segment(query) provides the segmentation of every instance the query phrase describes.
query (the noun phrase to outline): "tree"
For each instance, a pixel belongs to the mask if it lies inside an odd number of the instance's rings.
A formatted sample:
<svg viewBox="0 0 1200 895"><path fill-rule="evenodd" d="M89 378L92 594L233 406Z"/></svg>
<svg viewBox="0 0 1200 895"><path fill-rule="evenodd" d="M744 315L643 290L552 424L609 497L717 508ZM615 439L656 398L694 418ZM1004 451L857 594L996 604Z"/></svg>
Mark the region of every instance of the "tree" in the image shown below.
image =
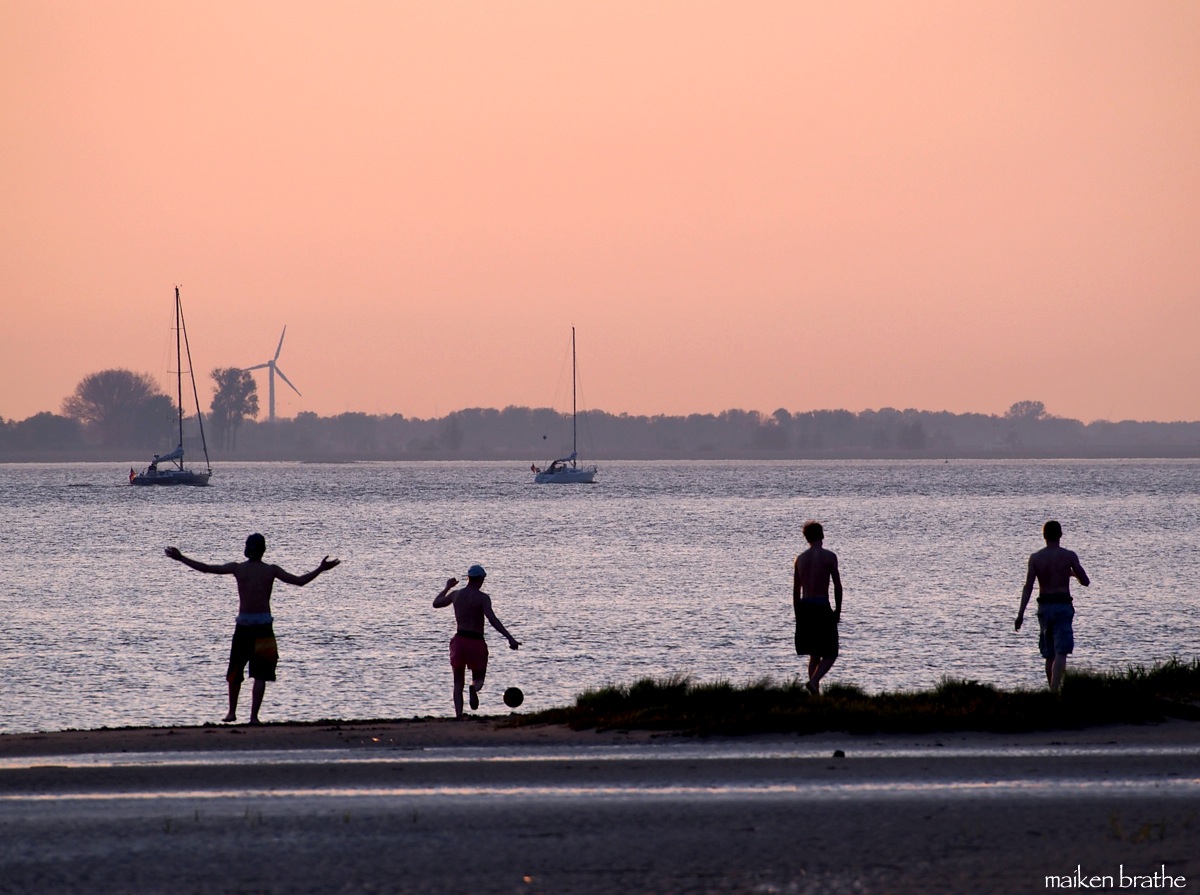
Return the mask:
<svg viewBox="0 0 1200 895"><path fill-rule="evenodd" d="M913 421L902 423L900 429L898 437L898 445L907 450L924 450L928 445L929 439L923 422L919 419Z"/></svg>
<svg viewBox="0 0 1200 895"><path fill-rule="evenodd" d="M759 425L754 434L754 444L756 448L769 451L785 451L788 447L792 419L790 413L782 408L777 410L770 416L760 416Z"/></svg>
<svg viewBox="0 0 1200 895"><path fill-rule="evenodd" d="M441 450L452 454L458 452L464 443L465 437L460 420L461 415L458 411L448 415L445 419L436 438L436 443Z"/></svg>
<svg viewBox="0 0 1200 895"><path fill-rule="evenodd" d="M174 401L163 393L151 397L139 405L133 415L131 430L134 441L139 447L161 445L169 449L174 447L179 440L178 427L178 409Z"/></svg>
<svg viewBox="0 0 1200 895"><path fill-rule="evenodd" d="M169 424L175 413L174 406L151 376L122 369L110 369L88 375L77 386L74 392L62 402L63 415L78 421L105 446L124 446L160 440L170 429Z"/></svg>
<svg viewBox="0 0 1200 895"><path fill-rule="evenodd" d="M41 412L20 422L6 424L5 429L9 434L8 440L12 447L31 450L63 450L80 446L83 442L83 432L80 423L76 420L46 412Z"/></svg>
<svg viewBox="0 0 1200 895"><path fill-rule="evenodd" d="M1034 421L1043 418L1046 414L1044 402L1027 400L1014 403L1005 414L1006 419L1022 421Z"/></svg>
<svg viewBox="0 0 1200 895"><path fill-rule="evenodd" d="M256 383L248 371L235 368L216 368L210 374L216 383L211 408L214 435L223 448L230 450L235 449L237 432L244 420L258 416L259 408Z"/></svg>

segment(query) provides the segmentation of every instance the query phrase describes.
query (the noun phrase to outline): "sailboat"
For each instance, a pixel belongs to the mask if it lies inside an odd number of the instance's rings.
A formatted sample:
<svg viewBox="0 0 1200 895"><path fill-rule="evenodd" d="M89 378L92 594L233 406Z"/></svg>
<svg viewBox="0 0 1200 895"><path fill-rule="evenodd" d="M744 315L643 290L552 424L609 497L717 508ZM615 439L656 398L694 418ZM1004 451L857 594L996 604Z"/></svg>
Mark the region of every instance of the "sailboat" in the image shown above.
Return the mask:
<svg viewBox="0 0 1200 895"><path fill-rule="evenodd" d="M178 485L207 486L212 473L203 427L203 418L201 413L178 287L175 292L178 423L178 444L176 450L164 455L155 454L147 467L140 474L130 469L129 480L131 485ZM183 367L182 358L185 351L188 359L188 367L205 461L206 471L189 470L184 464L183 431L184 412L183 407Z"/></svg>
<svg viewBox="0 0 1200 895"><path fill-rule="evenodd" d="M577 425L575 328L572 326L572 450L569 456L554 460L543 470L534 465L535 483L539 484L554 483L593 483L598 470L595 466L586 467L578 465L577 456Z"/></svg>

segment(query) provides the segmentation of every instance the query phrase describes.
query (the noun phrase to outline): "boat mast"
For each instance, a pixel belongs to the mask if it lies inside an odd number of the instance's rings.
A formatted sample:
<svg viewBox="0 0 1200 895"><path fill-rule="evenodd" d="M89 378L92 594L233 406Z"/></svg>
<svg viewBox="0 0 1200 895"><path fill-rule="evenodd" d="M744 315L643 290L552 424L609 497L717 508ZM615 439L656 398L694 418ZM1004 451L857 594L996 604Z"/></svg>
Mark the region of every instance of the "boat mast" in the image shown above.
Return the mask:
<svg viewBox="0 0 1200 895"><path fill-rule="evenodd" d="M179 305L180 326L183 334L183 342L188 360L190 378L192 387L194 402L197 412L197 422L207 470L211 473L211 462L207 451L207 447L203 424L203 415L200 405L194 373L194 368L190 352L190 344L187 337L186 324L183 318L181 303ZM180 444L182 444L182 402L181 405L181 439Z"/></svg>
<svg viewBox="0 0 1200 895"><path fill-rule="evenodd" d="M175 292L177 359L177 389L178 411L178 445L182 449L183 439L183 417L182 394L181 333L182 326L179 287L175 286Z"/></svg>
<svg viewBox="0 0 1200 895"><path fill-rule="evenodd" d="M572 325L572 462L572 466L576 465L577 444L576 441L577 431L576 433L577 421L576 416L577 412L576 403L576 363L575 340L575 329Z"/></svg>

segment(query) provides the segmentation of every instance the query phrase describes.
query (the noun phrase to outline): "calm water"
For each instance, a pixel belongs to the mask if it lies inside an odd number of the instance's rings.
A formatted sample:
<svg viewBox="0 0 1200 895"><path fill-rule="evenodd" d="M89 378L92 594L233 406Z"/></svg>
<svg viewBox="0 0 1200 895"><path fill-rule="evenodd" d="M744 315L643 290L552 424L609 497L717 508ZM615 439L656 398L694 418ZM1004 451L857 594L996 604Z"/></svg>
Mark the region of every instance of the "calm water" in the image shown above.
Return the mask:
<svg viewBox="0 0 1200 895"><path fill-rule="evenodd" d="M197 723L219 719L225 710L224 670L237 602L232 578L199 574L161 555L168 544L209 563L239 559L246 533L264 532L270 561L301 574L328 552L344 564L303 589L278 585L273 603L281 655L278 682L269 686L263 720L398 717L451 714L446 643L453 629L452 611L429 605L446 578L480 561L499 616L525 645L514 654L495 635L483 711L501 712L500 691L513 684L525 690L528 710L564 705L585 688L650 676L689 675L700 681L790 680L803 666L791 647L791 566L805 518L822 519L846 586L841 656L830 677L875 691L930 687L947 675L1009 686L1041 686L1035 624L1011 631L1028 553L1038 548L1044 519L1059 518L1094 584L1077 590L1076 662L1104 669L1198 655L1200 461L847 462L605 463L595 486L535 486L521 463L220 464L208 489L130 488L120 464L0 465L0 681L0 731Z"/></svg>

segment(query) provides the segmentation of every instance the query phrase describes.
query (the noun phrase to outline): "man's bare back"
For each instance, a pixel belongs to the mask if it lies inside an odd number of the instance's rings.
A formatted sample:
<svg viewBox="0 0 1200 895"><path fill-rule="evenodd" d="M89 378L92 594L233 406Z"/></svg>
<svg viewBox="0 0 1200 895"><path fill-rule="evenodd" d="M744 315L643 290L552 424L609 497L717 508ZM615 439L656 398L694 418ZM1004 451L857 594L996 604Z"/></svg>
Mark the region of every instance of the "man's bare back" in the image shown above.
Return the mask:
<svg viewBox="0 0 1200 895"><path fill-rule="evenodd" d="M483 634L486 620L495 620L490 596L481 590L465 587L452 593L451 598L458 629Z"/></svg>
<svg viewBox="0 0 1200 895"><path fill-rule="evenodd" d="M1080 563L1076 553L1053 543L1030 555L1024 592L1026 599L1031 592L1034 581L1038 584L1039 595L1070 595L1070 579L1075 578L1086 587L1091 583Z"/></svg>
<svg viewBox="0 0 1200 895"><path fill-rule="evenodd" d="M836 554L815 543L801 554L796 560L794 578L794 599L824 598L828 603L830 596L829 589L830 581L834 584L836 611L841 611L842 589Z"/></svg>
<svg viewBox="0 0 1200 895"><path fill-rule="evenodd" d="M454 610L457 629L482 635L485 629L485 620L507 638L512 649L517 649L518 645L493 612L491 597L480 589L479 583L470 582L464 587L453 590L458 582L454 577L447 581L445 589L435 599L433 605L435 609L451 604Z"/></svg>
<svg viewBox="0 0 1200 895"><path fill-rule="evenodd" d="M270 613L270 601L273 590L273 584L276 579L292 584L299 584L299 578L287 572L278 566L255 560L247 560L228 564L237 583L239 598L239 613Z"/></svg>

